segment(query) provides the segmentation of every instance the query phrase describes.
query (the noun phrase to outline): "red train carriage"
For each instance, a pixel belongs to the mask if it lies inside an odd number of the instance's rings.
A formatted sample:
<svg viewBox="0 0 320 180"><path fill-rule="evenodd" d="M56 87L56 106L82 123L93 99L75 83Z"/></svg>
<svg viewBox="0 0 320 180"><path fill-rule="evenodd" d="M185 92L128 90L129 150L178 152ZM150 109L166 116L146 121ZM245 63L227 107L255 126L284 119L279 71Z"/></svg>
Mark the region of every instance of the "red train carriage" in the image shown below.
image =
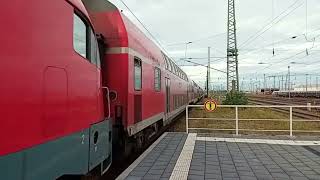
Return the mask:
<svg viewBox="0 0 320 180"><path fill-rule="evenodd" d="M191 102L195 102L201 96L198 91L196 84L188 79L187 75L150 40L112 4L102 0L84 0L90 16L97 31L102 34L105 38L106 49L103 61L103 81L105 86L109 87L114 97L118 96L111 104L111 114L114 120L114 142L121 146L115 146L115 148L128 148L128 139L142 147L144 141L158 130L159 126L166 125L176 116L183 111L186 105Z"/></svg>
<svg viewBox="0 0 320 180"><path fill-rule="evenodd" d="M111 161L110 120L105 118L99 54L95 34L87 13L81 1L77 0L56 0L52 1L34 0L29 1L19 0L2 2L0 21L2 25L0 36L0 74L0 80L2 84L0 90L0 112L1 116L0 125L0 179L7 180L34 180L55 179L67 174L79 175L86 174L93 169L106 170Z"/></svg>
<svg viewBox="0 0 320 180"><path fill-rule="evenodd" d="M83 175L93 171L101 174L107 170L111 162L111 127L115 130L114 136L117 147L129 151L130 144L138 144L139 147L162 126L171 122L173 118L183 111L186 105L199 99L203 91L193 82L188 79L185 73L120 12L116 7L106 1L98 0L84 0L85 7L80 0L68 0L46 1L37 0L27 1L16 0L1 4L4 16L0 16L0 22L6 25L1 31L0 39L2 43L0 50L1 64L0 69L1 75L0 79L3 84L0 90L2 118L0 124L0 179L21 180L30 180L63 178L67 175ZM100 39L97 44L94 28L106 38ZM89 10L94 29L92 25L85 8ZM99 54L103 54L101 68ZM23 11L23 16L17 13ZM114 120L110 120L110 115Z"/></svg>

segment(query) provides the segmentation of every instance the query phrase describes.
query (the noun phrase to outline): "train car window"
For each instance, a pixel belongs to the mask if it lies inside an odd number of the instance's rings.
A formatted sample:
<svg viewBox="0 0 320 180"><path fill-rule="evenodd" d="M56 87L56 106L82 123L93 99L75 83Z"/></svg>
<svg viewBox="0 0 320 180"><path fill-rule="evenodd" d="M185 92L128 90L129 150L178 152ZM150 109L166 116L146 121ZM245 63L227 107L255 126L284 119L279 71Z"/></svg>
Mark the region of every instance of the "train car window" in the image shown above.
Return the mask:
<svg viewBox="0 0 320 180"><path fill-rule="evenodd" d="M173 69L172 70L173 74L176 74L176 69L175 64L171 61Z"/></svg>
<svg viewBox="0 0 320 180"><path fill-rule="evenodd" d="M168 61L166 57L167 56L164 56L165 62L165 67L168 71Z"/></svg>
<svg viewBox="0 0 320 180"><path fill-rule="evenodd" d="M160 69L156 67L154 71L154 85L155 91L160 91L161 89L161 71Z"/></svg>
<svg viewBox="0 0 320 180"><path fill-rule="evenodd" d="M171 73L172 71L172 66L171 61L168 57L167 59L168 63L168 69Z"/></svg>
<svg viewBox="0 0 320 180"><path fill-rule="evenodd" d="M171 59L169 59L171 67L171 72L174 73L174 65Z"/></svg>
<svg viewBox="0 0 320 180"><path fill-rule="evenodd" d="M176 74L176 66L174 62L172 61L171 60L173 68L173 73Z"/></svg>
<svg viewBox="0 0 320 180"><path fill-rule="evenodd" d="M175 74L178 75L178 67L175 63Z"/></svg>
<svg viewBox="0 0 320 180"><path fill-rule="evenodd" d="M87 33L87 26L85 22L76 14L74 14L73 35L73 44L75 51L85 58L88 58L88 48L87 50L88 45L87 40L88 42Z"/></svg>
<svg viewBox="0 0 320 180"><path fill-rule="evenodd" d="M141 90L142 88L142 63L140 59L136 57L134 59L134 81L135 85L134 83L135 90Z"/></svg>

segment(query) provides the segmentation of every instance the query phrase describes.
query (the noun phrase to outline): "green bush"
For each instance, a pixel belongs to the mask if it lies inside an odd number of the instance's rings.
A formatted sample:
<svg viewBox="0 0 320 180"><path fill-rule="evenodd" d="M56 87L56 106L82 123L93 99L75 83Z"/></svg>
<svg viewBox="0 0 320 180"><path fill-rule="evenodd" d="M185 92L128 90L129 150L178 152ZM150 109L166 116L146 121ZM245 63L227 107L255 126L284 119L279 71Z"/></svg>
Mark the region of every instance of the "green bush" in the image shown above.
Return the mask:
<svg viewBox="0 0 320 180"><path fill-rule="evenodd" d="M240 92L230 92L226 94L226 98L223 102L224 105L247 105L248 103L248 99L244 93Z"/></svg>

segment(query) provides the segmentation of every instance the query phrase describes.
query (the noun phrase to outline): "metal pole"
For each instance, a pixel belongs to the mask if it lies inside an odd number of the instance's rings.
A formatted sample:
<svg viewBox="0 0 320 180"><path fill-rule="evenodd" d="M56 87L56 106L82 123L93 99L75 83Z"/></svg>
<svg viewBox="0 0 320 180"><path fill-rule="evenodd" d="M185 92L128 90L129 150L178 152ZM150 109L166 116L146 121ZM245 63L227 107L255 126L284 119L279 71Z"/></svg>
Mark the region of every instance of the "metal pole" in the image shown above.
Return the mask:
<svg viewBox="0 0 320 180"><path fill-rule="evenodd" d="M316 76L316 98L318 94L318 76Z"/></svg>
<svg viewBox="0 0 320 180"><path fill-rule="evenodd" d="M306 74L306 93L308 90L308 74Z"/></svg>
<svg viewBox="0 0 320 180"><path fill-rule="evenodd" d="M238 112L238 106L235 107L236 115L236 134L238 137L239 133L239 125Z"/></svg>
<svg viewBox="0 0 320 180"><path fill-rule="evenodd" d="M185 52L185 56L184 60L186 63L187 58L187 54L188 44L189 44L193 43L191 41L186 43Z"/></svg>
<svg viewBox="0 0 320 180"><path fill-rule="evenodd" d="M290 107L290 137L294 136L293 135L293 124L292 111L292 107Z"/></svg>
<svg viewBox="0 0 320 180"><path fill-rule="evenodd" d="M274 80L273 89L274 91L276 87L276 76L273 76Z"/></svg>
<svg viewBox="0 0 320 180"><path fill-rule="evenodd" d="M284 89L287 90L289 89L287 88L288 82L288 73L285 78L286 78L285 82L285 86ZM289 68L288 67L288 69L289 69Z"/></svg>
<svg viewBox="0 0 320 180"><path fill-rule="evenodd" d="M211 57L210 47L208 47L208 96L209 98L210 88L209 89L210 86L210 55Z"/></svg>
<svg viewBox="0 0 320 180"><path fill-rule="evenodd" d="M186 106L186 133L189 133L188 128L188 106Z"/></svg>
<svg viewBox="0 0 320 180"><path fill-rule="evenodd" d="M310 73L309 85L311 86L309 86L311 89L312 91L312 75Z"/></svg>
<svg viewBox="0 0 320 180"><path fill-rule="evenodd" d="M261 93L261 81L259 79L259 90Z"/></svg>
<svg viewBox="0 0 320 180"><path fill-rule="evenodd" d="M281 90L283 90L283 83L284 79L282 74L281 86Z"/></svg>
<svg viewBox="0 0 320 180"><path fill-rule="evenodd" d="M266 91L266 75L264 73L264 95Z"/></svg>
<svg viewBox="0 0 320 180"><path fill-rule="evenodd" d="M228 31L227 42L227 91L229 92L233 90L238 92L239 90L239 84L238 63L238 51L237 46L236 29L235 8L235 0L228 0L228 22L227 27ZM233 84L235 85L235 89L231 89Z"/></svg>
<svg viewBox="0 0 320 180"><path fill-rule="evenodd" d="M290 78L290 66L288 66L288 95L290 100L291 96L291 90L290 83L291 85Z"/></svg>
<svg viewBox="0 0 320 180"><path fill-rule="evenodd" d="M209 85L209 68L207 68L207 76L206 89L207 93L206 91L207 97L209 97L209 87L208 89Z"/></svg>

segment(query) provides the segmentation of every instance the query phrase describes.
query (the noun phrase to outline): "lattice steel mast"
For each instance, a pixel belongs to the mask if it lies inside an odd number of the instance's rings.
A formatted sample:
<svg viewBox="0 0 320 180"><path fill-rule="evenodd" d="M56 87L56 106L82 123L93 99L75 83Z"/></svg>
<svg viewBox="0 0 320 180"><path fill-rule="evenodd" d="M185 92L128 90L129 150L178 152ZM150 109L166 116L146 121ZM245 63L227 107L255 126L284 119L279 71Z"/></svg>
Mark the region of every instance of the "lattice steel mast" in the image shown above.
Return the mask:
<svg viewBox="0 0 320 180"><path fill-rule="evenodd" d="M234 0L228 0L228 25L227 54L227 91L239 91L239 85L238 66L238 51L237 47L236 30L235 9L235 5Z"/></svg>

